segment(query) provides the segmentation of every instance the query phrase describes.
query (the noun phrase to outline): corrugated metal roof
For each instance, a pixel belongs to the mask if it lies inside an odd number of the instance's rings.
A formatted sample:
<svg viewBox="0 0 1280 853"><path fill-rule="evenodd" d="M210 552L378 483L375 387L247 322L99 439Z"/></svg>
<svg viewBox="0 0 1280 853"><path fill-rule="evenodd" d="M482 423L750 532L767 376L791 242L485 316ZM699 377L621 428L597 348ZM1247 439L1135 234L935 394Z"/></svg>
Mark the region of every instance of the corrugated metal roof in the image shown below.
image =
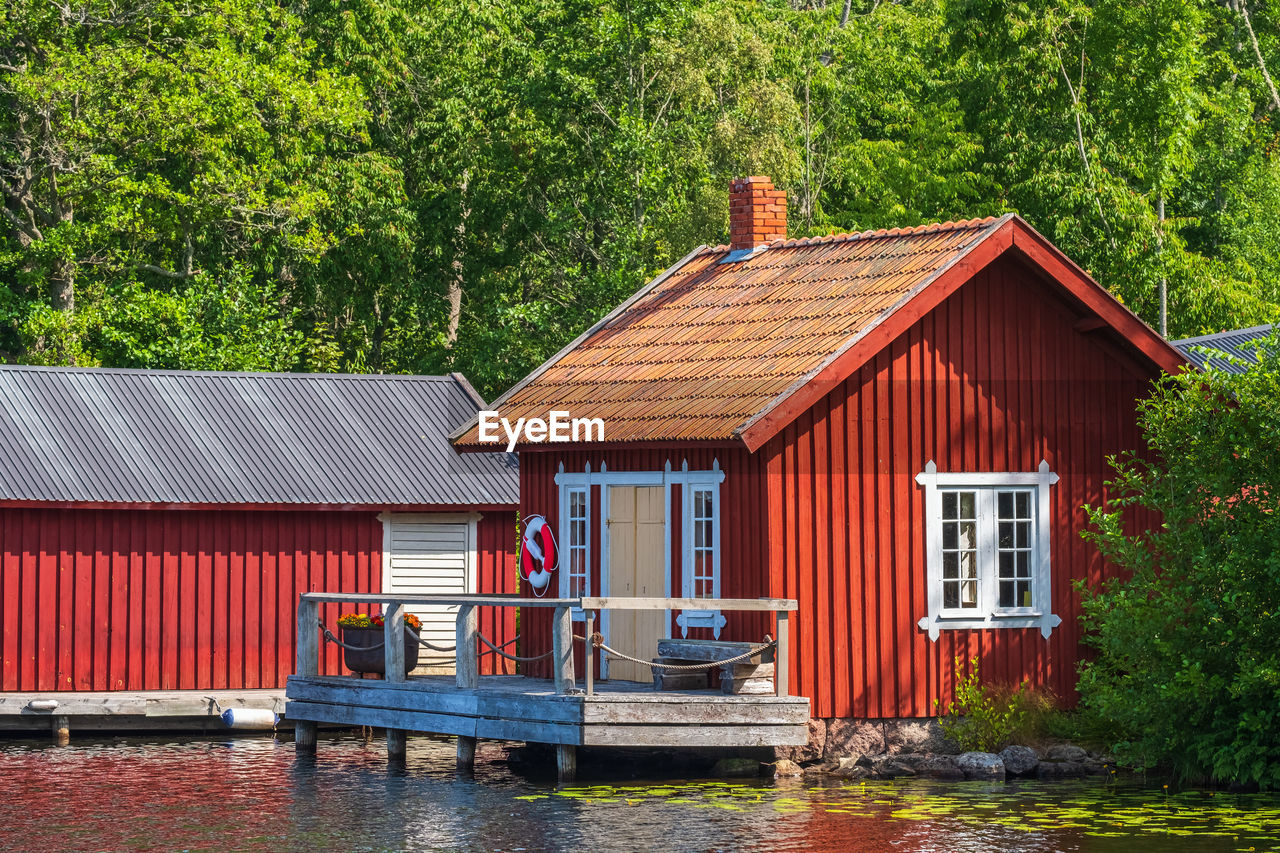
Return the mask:
<svg viewBox="0 0 1280 853"><path fill-rule="evenodd" d="M1255 346L1241 346L1246 343L1268 337L1276 326L1269 324L1249 328L1225 331L1213 334L1173 341L1172 344L1182 352L1200 368L1210 366L1227 372L1240 373L1248 369L1247 365L1239 365L1218 356L1211 356L1195 349L1202 347L1222 352L1255 365L1258 361Z"/></svg>
<svg viewBox="0 0 1280 853"><path fill-rule="evenodd" d="M444 505L517 504L519 464L511 453L458 455L448 443L449 433L473 417L484 403L461 375L432 376L230 373L15 366L0 366L0 500L121 503L208 504Z"/></svg>
<svg viewBox="0 0 1280 853"><path fill-rule="evenodd" d="M494 404L504 418L545 417L553 406L576 417L603 418L608 442L671 440L724 440L876 321L892 312L912 292L957 260L1009 217L778 242L741 260L727 245L696 250ZM455 439L459 446L481 446L474 427Z"/></svg>

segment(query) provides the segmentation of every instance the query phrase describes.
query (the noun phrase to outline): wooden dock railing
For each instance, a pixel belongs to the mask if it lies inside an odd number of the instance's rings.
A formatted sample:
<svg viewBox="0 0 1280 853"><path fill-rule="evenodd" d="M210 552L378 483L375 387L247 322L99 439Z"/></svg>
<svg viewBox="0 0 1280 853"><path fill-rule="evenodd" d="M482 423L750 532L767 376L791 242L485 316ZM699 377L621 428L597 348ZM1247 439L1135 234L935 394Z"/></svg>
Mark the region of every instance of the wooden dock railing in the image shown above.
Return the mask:
<svg viewBox="0 0 1280 853"><path fill-rule="evenodd" d="M457 606L455 656L456 685L463 690L479 687L479 607L526 607L553 608L552 660L556 693L566 694L576 687L573 658L572 612L580 608L586 616L586 638L592 637L597 612L612 610L704 610L768 612L775 613L775 691L778 696L788 696L789 613L798 609L795 599L630 598L626 597L531 598L504 594L447 595L422 595L312 592L300 594L297 609L296 675L311 676L319 673L320 630L319 609L320 603L383 604L385 678L395 683L406 680L403 636L406 605ZM586 655L585 689L588 696L594 692L594 659L589 646Z"/></svg>

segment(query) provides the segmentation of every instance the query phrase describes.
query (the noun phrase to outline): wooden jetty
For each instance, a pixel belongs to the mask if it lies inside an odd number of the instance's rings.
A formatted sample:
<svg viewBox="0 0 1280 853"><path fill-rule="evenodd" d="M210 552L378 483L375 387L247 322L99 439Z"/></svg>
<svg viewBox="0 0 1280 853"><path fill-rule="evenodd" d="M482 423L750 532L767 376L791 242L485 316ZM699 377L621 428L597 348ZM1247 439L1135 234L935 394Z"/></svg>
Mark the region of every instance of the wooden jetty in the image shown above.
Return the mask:
<svg viewBox="0 0 1280 853"><path fill-rule="evenodd" d="M0 694L0 733L51 733L56 743L67 743L72 730L90 733L160 731L201 732L222 732L227 730L219 714L228 709L253 709L284 713L285 691L280 689L219 690L60 692L25 691Z"/></svg>
<svg viewBox="0 0 1280 853"><path fill-rule="evenodd" d="M314 751L317 724L386 727L389 757L403 758L408 731L457 736L459 766L472 764L477 740L486 739L552 744L556 747L558 777L563 781L574 777L578 746L649 747L756 747L802 745L808 741L809 700L788 695L788 615L797 602L785 599L577 598L573 599L527 598L505 595L401 595L334 593L303 593L298 600L296 673L287 680L285 714L295 725L297 749ZM593 635L596 616L600 611L705 609L710 605L722 611L770 611L775 613L776 662L755 667L773 677L772 693L733 694L705 689L662 690L640 683L596 680L592 654L585 655L585 674L580 684L574 675L572 610L584 611L586 631L579 643ZM478 607L554 607L553 679L479 674ZM318 673L320 603L384 604L385 680ZM405 609L415 605L456 606L455 676L404 676L404 643L391 640L402 635ZM707 644L732 651L734 644Z"/></svg>

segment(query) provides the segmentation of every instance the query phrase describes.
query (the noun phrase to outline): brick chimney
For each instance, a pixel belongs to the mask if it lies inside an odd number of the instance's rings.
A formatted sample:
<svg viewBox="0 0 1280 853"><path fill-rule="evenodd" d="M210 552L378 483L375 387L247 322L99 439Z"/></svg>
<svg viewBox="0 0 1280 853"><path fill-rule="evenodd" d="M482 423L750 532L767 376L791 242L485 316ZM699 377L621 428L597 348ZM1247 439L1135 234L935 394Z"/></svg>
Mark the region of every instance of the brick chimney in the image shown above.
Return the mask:
<svg viewBox="0 0 1280 853"><path fill-rule="evenodd" d="M769 176L753 176L731 180L730 185L730 250L753 249L760 245L786 238L786 196L784 191L775 189Z"/></svg>

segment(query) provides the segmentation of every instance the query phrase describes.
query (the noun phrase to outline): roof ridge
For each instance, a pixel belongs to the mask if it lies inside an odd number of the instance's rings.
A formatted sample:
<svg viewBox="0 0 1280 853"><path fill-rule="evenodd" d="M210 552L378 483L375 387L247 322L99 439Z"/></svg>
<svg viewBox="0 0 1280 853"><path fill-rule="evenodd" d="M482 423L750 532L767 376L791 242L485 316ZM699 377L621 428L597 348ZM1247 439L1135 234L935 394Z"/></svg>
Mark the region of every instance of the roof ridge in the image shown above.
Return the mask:
<svg viewBox="0 0 1280 853"><path fill-rule="evenodd" d="M912 226L865 230L860 232L840 232L831 234L772 241L767 245L771 248L795 248L813 245L839 243L878 238L916 236L947 231L976 230L987 227L1004 217L989 216L965 220L938 222ZM722 253L731 250L727 244L707 247L706 253Z"/></svg>
<svg viewBox="0 0 1280 853"><path fill-rule="evenodd" d="M380 380L453 382L452 374L432 375L377 373L338 373L266 371L229 371L135 368L96 366L8 364L0 363L0 372L62 373L92 375L175 376L202 378L291 378L311 380L325 379L330 380Z"/></svg>
<svg viewBox="0 0 1280 853"><path fill-rule="evenodd" d="M1183 344L1193 344L1205 341L1217 339L1227 336L1245 335L1251 333L1265 331L1269 332L1277 328L1280 324L1274 323L1266 323L1254 326L1236 329L1225 330L1193 337L1174 340L1169 342L1175 346Z"/></svg>

